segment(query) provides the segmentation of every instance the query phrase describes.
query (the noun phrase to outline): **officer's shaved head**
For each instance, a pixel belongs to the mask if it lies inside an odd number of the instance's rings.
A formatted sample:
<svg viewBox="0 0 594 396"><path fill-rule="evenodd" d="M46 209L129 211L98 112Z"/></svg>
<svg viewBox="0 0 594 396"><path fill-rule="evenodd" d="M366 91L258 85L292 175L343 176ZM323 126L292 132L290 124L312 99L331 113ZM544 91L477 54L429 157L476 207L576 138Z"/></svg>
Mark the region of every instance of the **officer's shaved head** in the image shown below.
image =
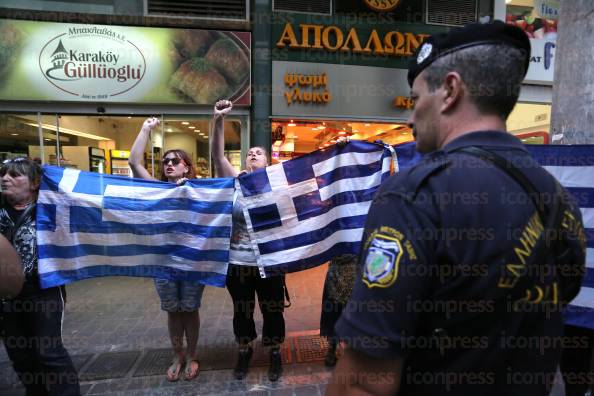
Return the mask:
<svg viewBox="0 0 594 396"><path fill-rule="evenodd" d="M505 121L513 109L518 99L521 86L526 71L524 64L525 55L522 50L502 44L492 45L488 44L466 48L441 57L428 66L423 74L429 90L434 91L443 84L445 76L450 72L457 72L468 90L471 100L483 114L497 115Z"/></svg>

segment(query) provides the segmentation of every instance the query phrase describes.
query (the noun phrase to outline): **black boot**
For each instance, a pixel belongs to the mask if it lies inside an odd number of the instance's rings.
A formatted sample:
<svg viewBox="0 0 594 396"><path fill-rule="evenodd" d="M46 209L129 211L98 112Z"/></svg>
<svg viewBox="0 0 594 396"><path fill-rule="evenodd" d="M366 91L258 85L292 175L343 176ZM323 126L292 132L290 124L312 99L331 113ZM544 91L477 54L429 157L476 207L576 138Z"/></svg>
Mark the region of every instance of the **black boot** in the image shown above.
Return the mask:
<svg viewBox="0 0 594 396"><path fill-rule="evenodd" d="M282 366L282 362L280 350L281 349L273 347L270 352L270 364L268 373L268 377L271 382L277 381L280 377L283 371Z"/></svg>
<svg viewBox="0 0 594 396"><path fill-rule="evenodd" d="M240 349L238 354L238 358L236 366L234 370L234 375L236 379L241 380L246 376L248 371L249 365L253 352L252 346L249 346L245 349Z"/></svg>

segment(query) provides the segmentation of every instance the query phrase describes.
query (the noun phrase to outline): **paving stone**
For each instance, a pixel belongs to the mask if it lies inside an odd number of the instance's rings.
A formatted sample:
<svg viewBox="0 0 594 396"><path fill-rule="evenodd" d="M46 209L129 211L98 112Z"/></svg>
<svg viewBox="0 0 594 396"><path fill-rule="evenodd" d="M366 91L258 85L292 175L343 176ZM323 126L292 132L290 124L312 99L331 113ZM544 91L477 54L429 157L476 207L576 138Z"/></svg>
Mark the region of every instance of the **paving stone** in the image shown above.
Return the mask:
<svg viewBox="0 0 594 396"><path fill-rule="evenodd" d="M309 386L295 387L294 391L294 395L297 396L320 396L319 394L319 390L317 386L315 386L307 385Z"/></svg>
<svg viewBox="0 0 594 396"><path fill-rule="evenodd" d="M128 352L123 352L103 353L94 359L79 376L83 380L92 380L112 378L120 378L126 375L140 355L140 352L134 351L130 351Z"/></svg>
<svg viewBox="0 0 594 396"><path fill-rule="evenodd" d="M172 349L159 349L157 350L150 350L142 356L140 361L133 374L133 377L145 376L160 375L164 374L169 366L171 365L172 359Z"/></svg>
<svg viewBox="0 0 594 396"><path fill-rule="evenodd" d="M133 378L128 382L127 390L131 390L151 388L157 388L161 385L162 380L160 376L151 376L153 377Z"/></svg>
<svg viewBox="0 0 594 396"><path fill-rule="evenodd" d="M270 393L271 396L294 396L293 388L291 387L289 388L279 389L271 390Z"/></svg>
<svg viewBox="0 0 594 396"><path fill-rule="evenodd" d="M296 348L289 332L317 330L320 314L322 289L326 268L320 267L302 273L288 274L287 282L293 305L285 311L288 347L283 349L284 375L278 383L270 383L267 378L269 359L267 350L257 346L248 377L243 381L236 381L232 375L232 369L235 364L237 350L232 327L232 301L225 288L206 287L200 312L202 325L198 351L201 362L201 372L198 378L189 383L182 381L170 384L165 380L164 370L142 371L145 367L141 360L153 350L168 350L170 346L167 330L167 314L160 310L160 304L151 279L118 277L95 278L76 282L67 286L69 302L66 309L63 332L65 345L80 373L84 394L105 395L158 395L235 394L244 392L249 395L293 395L293 388L326 383L331 375L319 361L297 364ZM97 369L97 361L102 354L129 353L138 357L116 369L116 377L102 369ZM0 394L4 391L13 392L18 381L3 348L0 347ZM255 318L257 329L261 333L262 317L257 308ZM83 374L93 368L100 377L91 378ZM103 381L96 378L110 378Z"/></svg>
<svg viewBox="0 0 594 396"><path fill-rule="evenodd" d="M81 395L85 395L89 392L93 385L94 384L80 384L80 389Z"/></svg>
<svg viewBox="0 0 594 396"><path fill-rule="evenodd" d="M294 341L296 351L296 359L297 363L320 361L324 360L328 347L328 343L326 339L317 335L312 335L308 336L298 336Z"/></svg>
<svg viewBox="0 0 594 396"><path fill-rule="evenodd" d="M93 355L94 354L84 354L82 355L71 355L71 358L76 371L80 373L81 370L90 359Z"/></svg>

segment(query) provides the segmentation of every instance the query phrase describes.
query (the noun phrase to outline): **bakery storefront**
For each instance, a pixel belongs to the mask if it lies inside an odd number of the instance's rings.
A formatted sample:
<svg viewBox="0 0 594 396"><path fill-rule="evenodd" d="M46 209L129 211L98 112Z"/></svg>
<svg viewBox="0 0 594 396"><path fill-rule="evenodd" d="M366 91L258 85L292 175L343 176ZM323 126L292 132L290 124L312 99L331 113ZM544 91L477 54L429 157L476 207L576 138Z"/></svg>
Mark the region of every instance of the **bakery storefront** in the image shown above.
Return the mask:
<svg viewBox="0 0 594 396"><path fill-rule="evenodd" d="M341 136L370 141L380 140L389 144L398 144L414 140L406 123L412 104L408 97L410 89L407 82L407 60L429 35L447 29L447 27L407 23L367 23L363 17L350 22L340 16L314 18L293 14L284 18L281 14L272 28L272 147L273 157L283 161L332 144Z"/></svg>
<svg viewBox="0 0 594 396"><path fill-rule="evenodd" d="M340 136L371 141L381 140L389 144L398 144L413 140L411 132L405 123L412 107L406 75L408 58L429 35L450 29L454 25L446 23L428 23L429 17L410 24L410 16L404 16L404 6L418 7L417 14L426 16L431 11L411 2L396 7L391 14L382 12L357 14L356 18L348 13L329 16L318 15L276 14L271 33L272 75L271 135L273 156L282 161L331 144ZM532 47L530 66L520 94L519 102L507 122L508 130L519 137L526 143L554 143L554 136L550 135L550 122L558 7L558 1L544 0L494 0L493 5L502 11L494 16L521 27L530 38ZM491 18L486 7L482 16L487 20Z"/></svg>
<svg viewBox="0 0 594 396"><path fill-rule="evenodd" d="M127 159L132 144L145 118L150 115L161 118L161 127L152 133L151 146L146 149L146 167L158 176L160 156L170 148L182 148L191 155L200 177L210 177L209 131L213 102L226 96L235 103L234 115L227 119L225 127L227 155L238 169L241 165L241 151L249 145L249 115L251 100L250 63L251 33L246 32L54 23L0 19L0 160L29 156L45 163L92 171L130 176Z"/></svg>

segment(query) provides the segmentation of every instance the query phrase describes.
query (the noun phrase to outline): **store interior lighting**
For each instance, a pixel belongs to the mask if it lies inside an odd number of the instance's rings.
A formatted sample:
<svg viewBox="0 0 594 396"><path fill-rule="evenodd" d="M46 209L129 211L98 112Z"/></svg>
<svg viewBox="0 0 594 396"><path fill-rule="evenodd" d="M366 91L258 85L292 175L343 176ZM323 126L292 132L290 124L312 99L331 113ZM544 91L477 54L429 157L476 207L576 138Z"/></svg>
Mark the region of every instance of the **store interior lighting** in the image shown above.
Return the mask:
<svg viewBox="0 0 594 396"><path fill-rule="evenodd" d="M90 139L104 141L108 141L112 139L92 134L71 129L67 128L61 128L63 127L58 128L54 125L48 124L41 124L41 127L44 129L65 134L73 135L82 137ZM33 123L25 122L24 124L38 128L38 123Z"/></svg>

